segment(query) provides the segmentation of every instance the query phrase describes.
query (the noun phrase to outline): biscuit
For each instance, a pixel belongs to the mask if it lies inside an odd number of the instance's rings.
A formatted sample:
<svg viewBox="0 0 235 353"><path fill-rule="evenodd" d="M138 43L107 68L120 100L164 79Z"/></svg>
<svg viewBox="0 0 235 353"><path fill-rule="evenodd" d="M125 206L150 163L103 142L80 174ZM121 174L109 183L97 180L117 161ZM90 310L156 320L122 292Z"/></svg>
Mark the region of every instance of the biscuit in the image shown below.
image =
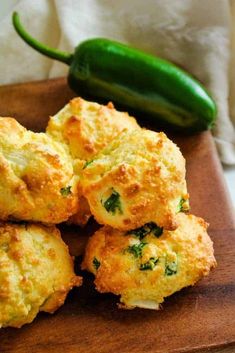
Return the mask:
<svg viewBox="0 0 235 353"><path fill-rule="evenodd" d="M128 131L124 132L116 137L113 141L84 168L81 178L82 192L87 199L90 206L91 211L98 223L108 225L114 228L122 230L130 230L141 226L149 222L154 222L164 228L172 230L177 227L176 216L178 212L188 210L188 197L185 178L185 160L177 146L163 133L157 133L149 130L141 129L143 130Z"/></svg>
<svg viewBox="0 0 235 353"><path fill-rule="evenodd" d="M89 161L99 152L111 142L113 138L125 129L129 130L140 129L140 128L135 119L125 112L120 112L116 110L111 102L106 105L101 105L94 102L87 101L79 97L73 99L61 110L55 115L50 118L46 131L53 139L67 146L74 160L79 159L84 161Z"/></svg>
<svg viewBox="0 0 235 353"><path fill-rule="evenodd" d="M79 196L78 177L74 175L72 160L69 154L67 154L62 146L44 133L36 133L29 131L22 126L14 118L0 118L0 220L18 220L37 221L54 224L64 222L72 215L78 211L78 200Z"/></svg>
<svg viewBox="0 0 235 353"><path fill-rule="evenodd" d="M96 154L109 144L115 137L125 129L129 130L140 129L135 119L124 112L120 112L116 110L111 102L106 105L101 105L94 102L89 102L79 97L73 99L62 109L55 115L50 118L46 131L47 134L63 145L66 151L72 155L74 170L75 174L79 176L82 170ZM69 222L83 226L91 215L89 208L83 197L78 201L81 206L77 214L72 217Z"/></svg>
<svg viewBox="0 0 235 353"><path fill-rule="evenodd" d="M13 327L20 327L25 324L32 322L39 311L43 311L52 313L56 310L63 304L67 294L73 286L77 286L81 285L82 281L81 277L76 276L73 269L73 261L68 251L67 247L61 239L59 231L54 227L49 227L32 224L23 224L1 223L0 226L0 327L12 326Z"/></svg>
<svg viewBox="0 0 235 353"><path fill-rule="evenodd" d="M153 309L158 309L164 298L185 287L193 285L202 277L208 275L210 269L216 266L213 249L213 244L207 233L207 224L200 218L182 213L178 213L177 218L179 226L176 230L172 231L164 230L158 227L153 223L149 223L142 227L128 232L124 232L105 226L98 230L89 240L82 265L82 268L92 272L95 276L95 285L97 290L102 293L110 292L120 296L121 307L126 308L130 308L139 307Z"/></svg>

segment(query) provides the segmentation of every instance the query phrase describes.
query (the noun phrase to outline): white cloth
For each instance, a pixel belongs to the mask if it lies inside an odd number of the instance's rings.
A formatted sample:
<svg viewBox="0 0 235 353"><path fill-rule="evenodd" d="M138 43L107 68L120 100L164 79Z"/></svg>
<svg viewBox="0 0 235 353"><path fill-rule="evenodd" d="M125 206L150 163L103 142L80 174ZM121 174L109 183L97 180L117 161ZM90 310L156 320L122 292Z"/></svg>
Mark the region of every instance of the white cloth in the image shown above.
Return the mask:
<svg viewBox="0 0 235 353"><path fill-rule="evenodd" d="M210 90L218 105L218 119L213 132L222 163L235 164L235 129L233 124L235 120L235 38L234 34L235 0L179 0L71 0L19 0L14 9L20 13L23 24L32 35L50 46L71 52L76 45L85 39L95 37L106 37L129 43L136 47L170 60L183 67L199 79ZM62 76L67 74L68 69L65 65L44 57L26 45L18 36L13 29L11 22L11 12L1 22L0 45L0 84L6 84Z"/></svg>

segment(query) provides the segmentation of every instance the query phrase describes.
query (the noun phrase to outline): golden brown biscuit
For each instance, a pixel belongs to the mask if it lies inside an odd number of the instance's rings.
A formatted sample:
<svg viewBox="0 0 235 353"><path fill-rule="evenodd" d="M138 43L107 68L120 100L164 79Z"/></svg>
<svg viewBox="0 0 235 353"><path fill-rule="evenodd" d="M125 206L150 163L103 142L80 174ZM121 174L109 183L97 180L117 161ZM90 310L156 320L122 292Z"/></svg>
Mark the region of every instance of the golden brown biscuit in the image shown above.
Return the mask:
<svg viewBox="0 0 235 353"><path fill-rule="evenodd" d="M65 221L78 210L78 177L74 176L72 160L69 154L67 154L62 146L43 133L35 133L27 130L22 126L13 118L0 118L0 220L23 220L40 221L46 223L59 223Z"/></svg>
<svg viewBox="0 0 235 353"><path fill-rule="evenodd" d="M74 160L79 159L84 161L89 161L99 152L112 141L112 139L125 129L131 130L140 128L135 119L129 116L128 113L118 111L114 108L112 102L105 106L94 102L89 102L79 97L73 99L61 110L54 116L50 118L47 128L47 133L57 141L65 144L68 148Z"/></svg>
<svg viewBox="0 0 235 353"><path fill-rule="evenodd" d="M82 191L89 203L91 211L98 223L108 225L121 230L127 230L137 228L148 222L154 222L163 227L172 230L177 228L176 215L179 211L188 209L188 197L185 179L185 161L179 149L173 142L169 140L165 134L142 129L133 131L124 132L118 136L92 161L84 167L81 181Z"/></svg>
<svg viewBox="0 0 235 353"><path fill-rule="evenodd" d="M179 227L174 231L164 231L152 223L148 224L141 228L125 233L106 226L97 231L90 239L87 246L82 268L92 272L95 276L95 282L96 288L100 293L110 292L120 296L121 307L128 308L139 307L153 309L158 309L164 298L185 287L193 285L202 277L208 274L211 268L215 267L216 263L213 252L213 244L207 233L207 224L200 218L191 215L187 215L180 213L177 217Z"/></svg>
<svg viewBox="0 0 235 353"><path fill-rule="evenodd" d="M106 106L93 102L89 102L79 97L73 99L61 110L54 116L50 118L47 128L47 134L57 141L63 144L68 153L71 153L73 160L74 170L77 175L80 175L82 168L99 152L113 140L113 138L125 129L132 130L140 128L135 119L124 112L118 112L110 102ZM83 226L91 215L88 205L83 197L78 201L81 206L77 215L73 216L69 222Z"/></svg>
<svg viewBox="0 0 235 353"><path fill-rule="evenodd" d="M72 287L81 285L82 279L74 274L73 265L73 261L69 254L67 247L61 239L59 231L54 227L47 227L34 224L23 225L7 223L0 224L0 327L12 326L13 327L20 327L25 324L32 322L39 311L44 311L52 313L56 310L63 304L67 294Z"/></svg>

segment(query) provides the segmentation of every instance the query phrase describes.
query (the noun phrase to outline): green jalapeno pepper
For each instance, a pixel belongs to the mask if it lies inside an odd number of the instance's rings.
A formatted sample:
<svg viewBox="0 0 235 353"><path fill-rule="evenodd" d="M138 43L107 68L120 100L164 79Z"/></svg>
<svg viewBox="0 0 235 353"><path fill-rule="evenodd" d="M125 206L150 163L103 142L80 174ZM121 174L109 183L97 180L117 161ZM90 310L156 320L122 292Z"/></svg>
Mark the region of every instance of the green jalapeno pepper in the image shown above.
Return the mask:
<svg viewBox="0 0 235 353"><path fill-rule="evenodd" d="M214 124L217 111L215 103L202 85L187 73L173 64L167 61L128 46L108 39L98 38L86 40L76 47L74 54L67 53L47 47L30 36L21 25L18 14L14 12L13 17L14 27L23 40L42 54L70 65L68 80L69 86L78 94L88 99L95 98L102 102L111 100L120 107L140 116L143 120L147 119L154 123L156 127L167 127L188 132L195 132L210 129Z"/></svg>

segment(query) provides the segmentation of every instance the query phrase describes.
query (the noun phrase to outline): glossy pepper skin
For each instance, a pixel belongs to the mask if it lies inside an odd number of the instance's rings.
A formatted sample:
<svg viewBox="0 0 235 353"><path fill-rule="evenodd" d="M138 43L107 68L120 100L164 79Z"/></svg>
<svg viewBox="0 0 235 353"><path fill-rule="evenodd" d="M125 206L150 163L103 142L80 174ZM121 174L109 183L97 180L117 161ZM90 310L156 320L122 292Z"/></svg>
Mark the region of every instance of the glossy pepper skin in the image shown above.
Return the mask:
<svg viewBox="0 0 235 353"><path fill-rule="evenodd" d="M49 48L32 38L23 28L19 20L18 14L14 12L13 17L14 27L22 38L30 45L41 53L70 65L68 80L70 87L78 94L86 98L95 98L102 101L111 100L119 106L138 115L144 120L150 120L156 127L163 126L173 129L192 133L209 129L213 126L217 113L215 103L201 84L184 71L171 63L128 46L108 39L98 38L86 40L77 46L73 55Z"/></svg>

